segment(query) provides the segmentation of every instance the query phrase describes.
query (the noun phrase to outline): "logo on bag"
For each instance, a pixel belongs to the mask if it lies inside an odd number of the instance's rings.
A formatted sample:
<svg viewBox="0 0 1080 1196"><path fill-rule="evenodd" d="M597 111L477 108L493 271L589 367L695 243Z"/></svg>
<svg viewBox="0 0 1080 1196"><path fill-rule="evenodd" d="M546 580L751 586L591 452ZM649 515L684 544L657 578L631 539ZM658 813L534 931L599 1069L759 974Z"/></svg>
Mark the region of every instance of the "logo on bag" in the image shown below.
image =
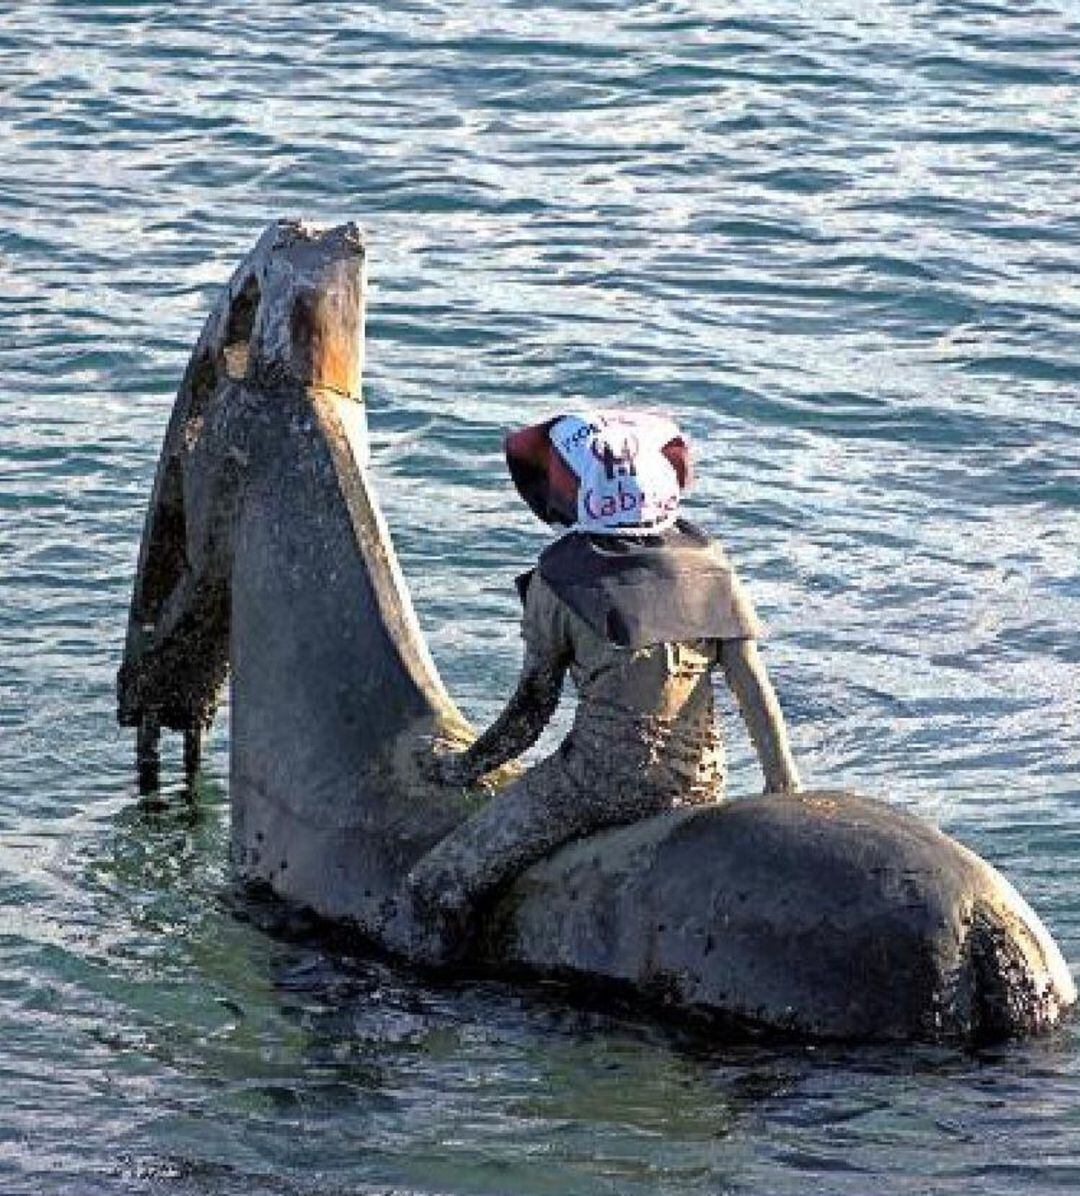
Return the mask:
<svg viewBox="0 0 1080 1196"><path fill-rule="evenodd" d="M644 413L591 411L578 415L568 415L557 421L551 428L551 442L580 483L578 495L578 527L599 531L633 527L652 528L669 524L677 513L680 495L674 468L662 455L663 444L677 436L677 427L669 420Z"/></svg>
<svg viewBox="0 0 1080 1196"><path fill-rule="evenodd" d="M608 482L621 477L635 477L637 472L635 463L639 452L639 442L634 435L628 433L623 436L621 449L616 453L611 441L605 437L593 440L590 446L594 457L603 464Z"/></svg>
<svg viewBox="0 0 1080 1196"><path fill-rule="evenodd" d="M614 494L599 494L590 488L583 494L582 505L587 516L594 521L610 520L614 516L625 516L637 513L643 522L659 522L678 508L679 500L678 494L659 496L643 493L635 487L627 489L620 481Z"/></svg>

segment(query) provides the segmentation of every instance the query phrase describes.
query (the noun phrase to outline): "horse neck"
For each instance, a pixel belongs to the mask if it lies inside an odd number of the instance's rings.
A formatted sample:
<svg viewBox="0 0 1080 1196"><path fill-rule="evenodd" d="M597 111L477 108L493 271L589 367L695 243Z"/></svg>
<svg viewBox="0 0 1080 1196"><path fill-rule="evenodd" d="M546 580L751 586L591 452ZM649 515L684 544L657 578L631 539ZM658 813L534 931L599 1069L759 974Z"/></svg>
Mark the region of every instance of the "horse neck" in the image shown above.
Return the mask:
<svg viewBox="0 0 1080 1196"><path fill-rule="evenodd" d="M416 739L462 723L426 648L385 524L365 474L366 445L359 406L352 400L296 390L265 397L259 433L251 438L249 473L234 532L230 587L231 765L233 794L258 791L288 804L318 807L320 818L366 816L365 802L380 800L385 787L363 781L386 769L388 756L405 739Z"/></svg>

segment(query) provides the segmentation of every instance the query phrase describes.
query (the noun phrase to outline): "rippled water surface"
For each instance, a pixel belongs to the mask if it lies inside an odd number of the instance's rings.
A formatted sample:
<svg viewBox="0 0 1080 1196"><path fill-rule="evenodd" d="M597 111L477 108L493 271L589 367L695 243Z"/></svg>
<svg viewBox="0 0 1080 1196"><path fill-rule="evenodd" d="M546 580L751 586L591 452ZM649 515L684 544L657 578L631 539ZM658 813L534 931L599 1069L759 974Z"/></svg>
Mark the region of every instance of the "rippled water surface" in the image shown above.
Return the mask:
<svg viewBox="0 0 1080 1196"><path fill-rule="evenodd" d="M140 804L132 788L132 743L113 726L113 691L144 504L175 387L214 291L272 217L361 220L371 243L367 394L380 490L435 654L463 708L477 721L492 716L518 665L512 577L544 541L524 509L507 509L498 434L575 396L671 406L700 446L695 515L727 541L771 626L769 657L807 777L885 794L955 833L1005 871L1038 907L1075 968L1080 961L1080 339L1080 11L1073 4L955 3L338 3L11 0L0 9L0 1185L9 1192L602 1194L671 1193L1029 1193L1080 1188L1080 1074L1076 1031L970 1058L950 1051L732 1048L626 1013L569 1007L559 993L467 984L442 988L284 932L232 892L225 853L227 717L220 722L197 803ZM734 723L735 791L759 784Z"/></svg>

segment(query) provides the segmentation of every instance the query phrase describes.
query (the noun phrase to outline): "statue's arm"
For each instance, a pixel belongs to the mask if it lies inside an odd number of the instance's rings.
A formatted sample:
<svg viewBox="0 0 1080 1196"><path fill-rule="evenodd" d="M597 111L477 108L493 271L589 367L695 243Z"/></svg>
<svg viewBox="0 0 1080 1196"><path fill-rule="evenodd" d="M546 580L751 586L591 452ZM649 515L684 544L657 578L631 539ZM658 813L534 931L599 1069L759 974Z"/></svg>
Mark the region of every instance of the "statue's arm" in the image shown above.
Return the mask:
<svg viewBox="0 0 1080 1196"><path fill-rule="evenodd" d="M470 785L483 776L518 756L535 743L557 708L567 665L564 660L554 657L542 657L527 651L521 675L516 688L502 712L491 726L463 753L443 758L440 770L443 779L449 782Z"/></svg>
<svg viewBox="0 0 1080 1196"><path fill-rule="evenodd" d="M534 744L557 708L566 671L573 657L568 611L543 579L534 572L526 584L522 631L525 647L523 667L516 688L499 717L464 753L441 758L436 767L444 783L469 785L518 756Z"/></svg>
<svg viewBox="0 0 1080 1196"><path fill-rule="evenodd" d="M788 740L784 716L754 641L750 639L721 641L720 662L727 682L735 697L755 748L765 778L766 792L798 792L802 786Z"/></svg>

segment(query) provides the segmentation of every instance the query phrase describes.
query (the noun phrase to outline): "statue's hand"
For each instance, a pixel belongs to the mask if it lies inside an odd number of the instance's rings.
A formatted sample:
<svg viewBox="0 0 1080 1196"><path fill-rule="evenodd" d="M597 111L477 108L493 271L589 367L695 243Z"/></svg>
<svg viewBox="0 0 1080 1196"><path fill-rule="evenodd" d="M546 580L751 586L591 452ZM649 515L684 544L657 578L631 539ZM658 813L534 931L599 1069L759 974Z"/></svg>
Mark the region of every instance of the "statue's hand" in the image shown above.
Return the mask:
<svg viewBox="0 0 1080 1196"><path fill-rule="evenodd" d="M427 777L434 783L454 788L466 788L472 785L477 779L463 751L432 756L428 761L425 770Z"/></svg>

